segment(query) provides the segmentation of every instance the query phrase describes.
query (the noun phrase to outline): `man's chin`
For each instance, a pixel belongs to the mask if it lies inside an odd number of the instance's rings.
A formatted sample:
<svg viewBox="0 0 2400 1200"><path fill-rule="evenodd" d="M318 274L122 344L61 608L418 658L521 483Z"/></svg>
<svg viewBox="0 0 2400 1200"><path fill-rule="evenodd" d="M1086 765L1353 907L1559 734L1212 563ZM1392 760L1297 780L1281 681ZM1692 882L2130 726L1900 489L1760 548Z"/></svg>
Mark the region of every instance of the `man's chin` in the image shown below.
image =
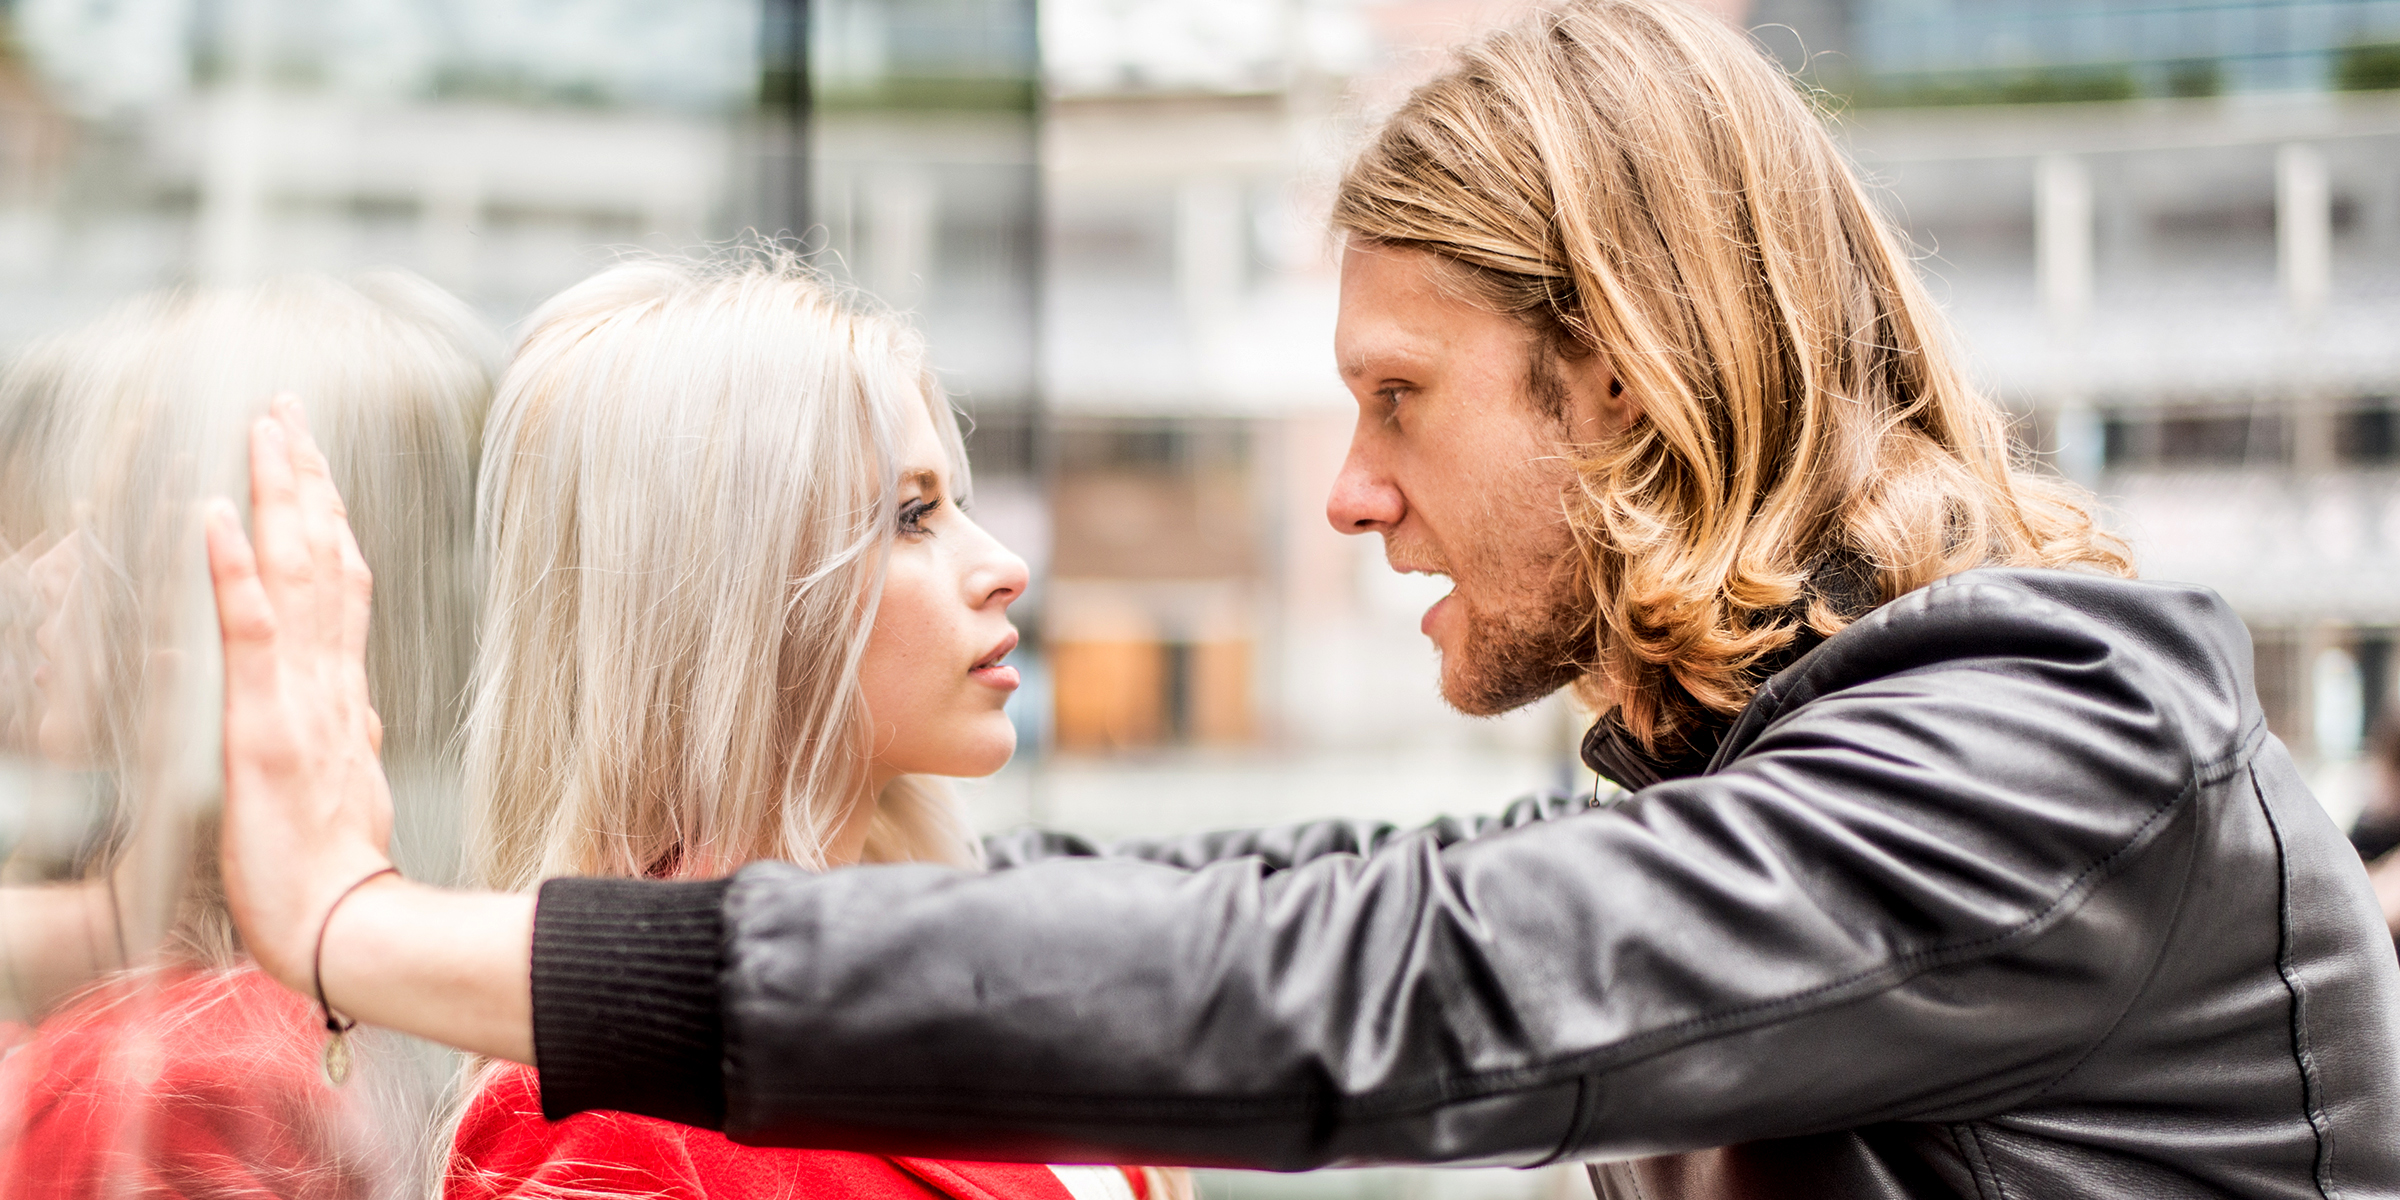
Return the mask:
<svg viewBox="0 0 2400 1200"><path fill-rule="evenodd" d="M1578 673L1570 671L1558 678L1532 677L1519 673L1496 673L1471 669L1452 671L1453 658L1445 655L1440 680L1440 690L1446 703L1462 714L1474 717L1496 717L1536 703L1571 683Z"/></svg>
<svg viewBox="0 0 2400 1200"><path fill-rule="evenodd" d="M1436 639L1441 652L1440 688L1446 702L1463 714L1482 717L1498 716L1530 705L1569 685L1586 672L1578 663L1581 624L1531 621L1477 620L1474 613L1460 613L1462 628L1453 633L1459 645Z"/></svg>

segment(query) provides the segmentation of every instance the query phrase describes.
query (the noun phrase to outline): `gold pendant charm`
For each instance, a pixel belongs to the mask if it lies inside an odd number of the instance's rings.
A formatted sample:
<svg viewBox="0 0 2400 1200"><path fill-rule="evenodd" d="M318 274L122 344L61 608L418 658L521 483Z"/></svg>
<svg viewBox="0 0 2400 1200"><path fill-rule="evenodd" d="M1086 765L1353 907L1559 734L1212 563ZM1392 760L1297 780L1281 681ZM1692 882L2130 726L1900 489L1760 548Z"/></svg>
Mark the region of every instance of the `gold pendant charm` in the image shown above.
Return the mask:
<svg viewBox="0 0 2400 1200"><path fill-rule="evenodd" d="M340 1087L345 1082L351 1066L351 1057L346 1035L342 1033L333 1033L325 1045L322 1058L322 1066L325 1078L331 1086Z"/></svg>

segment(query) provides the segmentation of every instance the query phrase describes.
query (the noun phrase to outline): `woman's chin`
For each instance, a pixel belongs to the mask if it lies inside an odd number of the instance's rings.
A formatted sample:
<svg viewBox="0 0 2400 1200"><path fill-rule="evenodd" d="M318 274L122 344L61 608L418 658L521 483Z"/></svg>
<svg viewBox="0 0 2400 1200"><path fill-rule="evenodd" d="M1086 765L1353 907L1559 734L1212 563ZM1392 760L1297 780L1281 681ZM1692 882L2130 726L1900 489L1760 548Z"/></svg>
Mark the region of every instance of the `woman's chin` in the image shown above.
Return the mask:
<svg viewBox="0 0 2400 1200"><path fill-rule="evenodd" d="M1017 735L1014 725L1003 718L997 729L983 734L966 770L955 772L961 778L978 778L991 775L1004 768L1013 757L1016 747Z"/></svg>
<svg viewBox="0 0 2400 1200"><path fill-rule="evenodd" d="M908 756L899 762L888 756L880 760L878 765L906 774L934 775L957 778L978 778L994 774L1006 766L1013 756L1017 738L1015 727L1003 714L995 713L991 717L967 723L939 740L932 753Z"/></svg>

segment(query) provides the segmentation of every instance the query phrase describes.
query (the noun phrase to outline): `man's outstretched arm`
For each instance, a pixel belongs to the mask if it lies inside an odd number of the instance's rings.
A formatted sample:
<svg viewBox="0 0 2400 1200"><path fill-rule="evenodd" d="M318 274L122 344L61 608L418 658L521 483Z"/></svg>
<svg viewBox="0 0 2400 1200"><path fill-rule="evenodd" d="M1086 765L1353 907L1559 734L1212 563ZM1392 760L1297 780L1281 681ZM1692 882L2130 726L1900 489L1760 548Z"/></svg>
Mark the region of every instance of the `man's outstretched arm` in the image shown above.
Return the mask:
<svg viewBox="0 0 2400 1200"><path fill-rule="evenodd" d="M1236 858L1255 858L1274 871L1291 868L1330 854L1370 854L1403 835L1422 832L1444 846L1597 807L1621 794L1610 788L1602 792L1574 794L1552 791L1523 796L1495 815L1466 818L1444 816L1422 826L1408 827L1380 821L1321 819L1260 828L1225 830L1173 836L1136 836L1103 843L1072 835L1031 827L983 838L986 861L995 868L1009 868L1052 859L1097 857L1135 859L1191 870Z"/></svg>
<svg viewBox="0 0 2400 1200"><path fill-rule="evenodd" d="M1250 854L1187 870L1131 858L1071 857L983 875L891 864L814 876L777 863L749 866L718 894L671 896L634 881L555 880L544 889L533 982L545 1105L553 1116L599 1107L715 1123L745 1142L1031 1161L1160 1161L1276 1168L1645 1155L1897 1120L1966 1121L2035 1096L2084 1059L2137 994L2178 911L2204 813L2191 788L2187 728L2150 698L2170 686L2156 665L2031 595L1975 585L1931 590L1824 664L1804 709L1783 714L1722 773L1656 785L1628 803L1459 841L1422 832L1284 867ZM715 925L713 956L688 939L640 946L616 931ZM645 988L608 990L551 969L562 960L607 965ZM1951 663L1960 621L1972 620L1982 655Z"/></svg>
<svg viewBox="0 0 2400 1200"><path fill-rule="evenodd" d="M1991 588L1936 589L1865 624L1917 622L1872 669L1775 724L1722 774L1658 785L1628 804L1453 843L1418 834L1280 869L1247 854L1189 871L1128 858L1051 862L987 875L900 864L813 875L779 864L754 864L725 884L560 879L532 901L376 882L342 905L324 941L332 1000L359 1018L541 1067L548 1109L619 1108L722 1126L743 1141L1031 1161L1158 1161L1276 1167L1641 1155L1897 1119L1962 1119L2033 1095L2079 1061L2129 1001L2179 903L2194 830L2186 733L2149 699L2161 685L2089 629L2054 624L2051 606ZM305 993L324 916L348 886L385 865L390 818L360 660L367 590L321 462L291 413L259 431L255 558L224 509L209 527L228 648L226 879L233 910L262 965ZM1943 670L1958 620L1927 622L1930 608L1966 606L1983 653Z"/></svg>

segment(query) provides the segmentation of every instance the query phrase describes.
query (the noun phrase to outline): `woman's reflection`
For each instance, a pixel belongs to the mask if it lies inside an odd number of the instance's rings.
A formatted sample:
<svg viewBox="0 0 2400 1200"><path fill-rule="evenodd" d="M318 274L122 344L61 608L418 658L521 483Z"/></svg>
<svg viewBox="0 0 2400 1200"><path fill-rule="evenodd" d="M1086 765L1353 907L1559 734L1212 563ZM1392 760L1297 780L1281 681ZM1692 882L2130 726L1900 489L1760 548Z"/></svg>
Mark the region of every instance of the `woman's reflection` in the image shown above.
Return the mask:
<svg viewBox="0 0 2400 1200"><path fill-rule="evenodd" d="M437 1085L427 1063L386 1046L341 1090L318 1073L322 1026L312 1009L247 967L224 911L215 866L217 654L196 525L197 502L212 494L240 495L247 426L279 390L305 396L376 573L380 623L369 661L415 874L441 877L455 860L455 816L438 803L469 650L471 479L493 355L481 328L457 302L412 277L381 273L349 283L299 276L249 288L153 296L26 353L0 381L0 464L30 468L0 486L0 755L0 966L0 1001L21 1024L0 1071L0 1196L72 1197L124 1194L346 1197L407 1190L409 1142Z"/></svg>

